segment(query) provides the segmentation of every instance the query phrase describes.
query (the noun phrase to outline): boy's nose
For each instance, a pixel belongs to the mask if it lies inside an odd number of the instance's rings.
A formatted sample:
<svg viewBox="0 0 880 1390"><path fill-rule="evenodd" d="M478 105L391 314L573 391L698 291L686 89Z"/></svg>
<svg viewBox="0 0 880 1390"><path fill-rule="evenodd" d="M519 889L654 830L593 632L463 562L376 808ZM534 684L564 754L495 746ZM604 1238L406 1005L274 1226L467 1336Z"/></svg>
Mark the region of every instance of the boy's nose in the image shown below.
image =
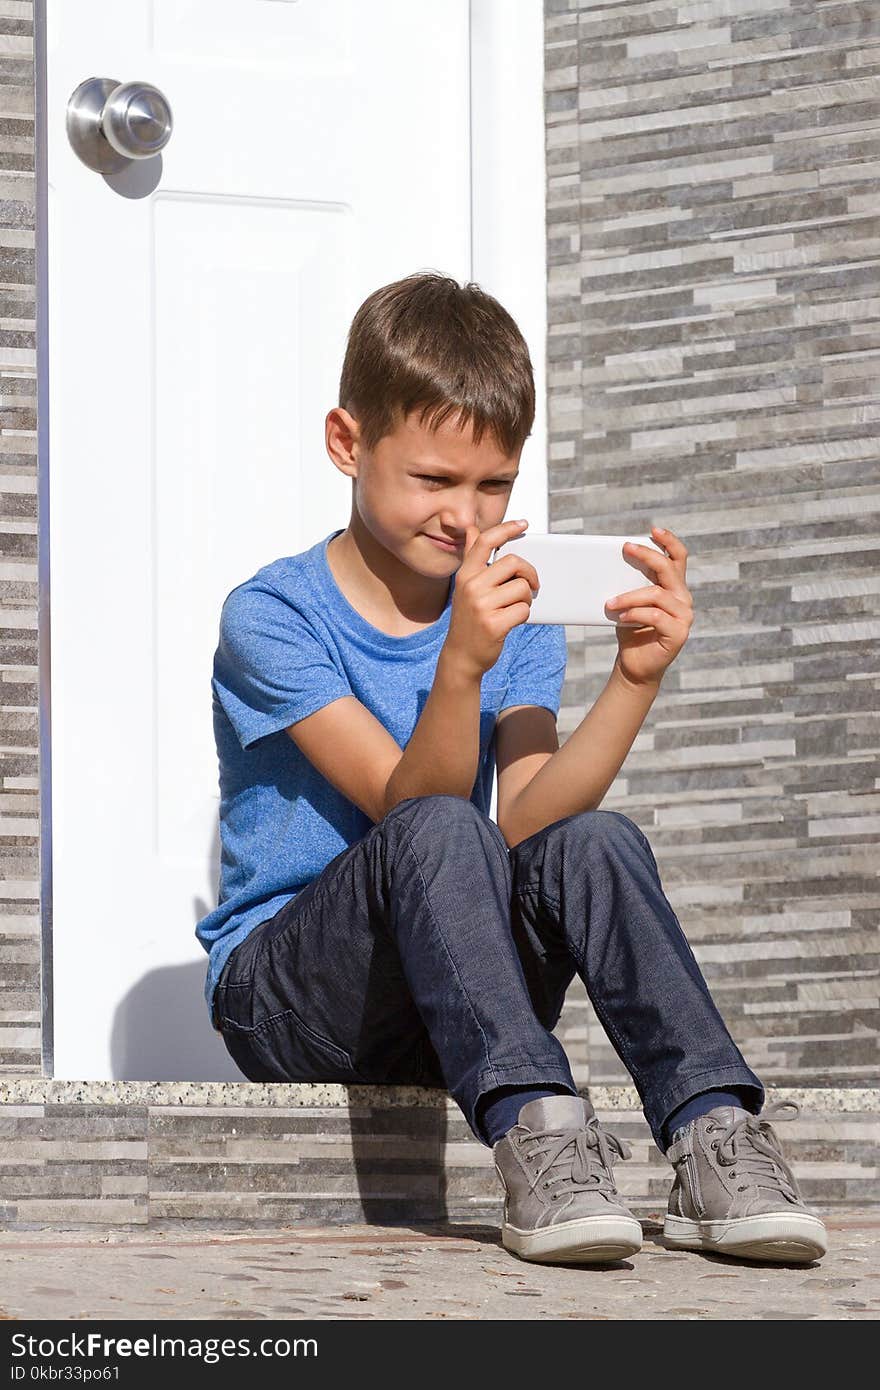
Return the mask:
<svg viewBox="0 0 880 1390"><path fill-rule="evenodd" d="M441 521L443 528L443 533L447 535L466 536L468 528L479 524L472 512L456 511L441 514Z"/></svg>

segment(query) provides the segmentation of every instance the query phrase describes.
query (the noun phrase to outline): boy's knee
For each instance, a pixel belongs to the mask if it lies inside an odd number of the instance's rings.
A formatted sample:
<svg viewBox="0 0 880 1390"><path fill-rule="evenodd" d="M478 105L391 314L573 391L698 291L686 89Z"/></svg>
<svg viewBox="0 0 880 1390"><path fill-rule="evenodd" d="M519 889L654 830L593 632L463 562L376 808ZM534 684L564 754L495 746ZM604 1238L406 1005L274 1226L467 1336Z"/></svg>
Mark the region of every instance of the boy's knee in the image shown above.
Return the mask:
<svg viewBox="0 0 880 1390"><path fill-rule="evenodd" d="M478 837L493 837L504 855L508 856L508 847L499 827L470 800L457 796L445 794L432 794L406 799L396 804L387 814L382 824L404 825L413 832L426 830L437 838L439 844L454 831L460 829L462 839L472 841Z"/></svg>
<svg viewBox="0 0 880 1390"><path fill-rule="evenodd" d="M446 794L431 794L404 799L398 803L386 814L386 819L398 816L416 818L438 817L447 820L489 820L470 800L457 796Z"/></svg>
<svg viewBox="0 0 880 1390"><path fill-rule="evenodd" d="M565 829L571 833L582 834L589 843L615 845L621 841L631 842L633 838L642 843L647 843L644 833L633 820L621 812L609 809L595 809L579 813L560 823L560 829Z"/></svg>

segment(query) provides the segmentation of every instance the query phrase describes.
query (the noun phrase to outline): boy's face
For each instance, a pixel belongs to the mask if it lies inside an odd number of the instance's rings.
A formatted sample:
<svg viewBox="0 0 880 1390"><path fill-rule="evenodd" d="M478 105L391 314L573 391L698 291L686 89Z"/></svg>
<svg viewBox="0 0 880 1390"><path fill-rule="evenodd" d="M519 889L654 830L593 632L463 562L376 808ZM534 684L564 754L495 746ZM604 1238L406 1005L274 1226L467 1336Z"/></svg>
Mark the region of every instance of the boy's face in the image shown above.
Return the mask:
<svg viewBox="0 0 880 1390"><path fill-rule="evenodd" d="M357 438L357 421L340 408L334 414L344 418L351 426L349 475L356 479L353 500L353 521L359 519L375 540L409 567L427 577L449 576L462 564L467 528L474 525L483 531L503 520L518 469L519 455L506 456L488 430L477 446L470 423L459 429L454 413L434 431L420 424L414 412L380 440L371 452L364 449ZM448 547L434 543L431 536L453 543Z"/></svg>

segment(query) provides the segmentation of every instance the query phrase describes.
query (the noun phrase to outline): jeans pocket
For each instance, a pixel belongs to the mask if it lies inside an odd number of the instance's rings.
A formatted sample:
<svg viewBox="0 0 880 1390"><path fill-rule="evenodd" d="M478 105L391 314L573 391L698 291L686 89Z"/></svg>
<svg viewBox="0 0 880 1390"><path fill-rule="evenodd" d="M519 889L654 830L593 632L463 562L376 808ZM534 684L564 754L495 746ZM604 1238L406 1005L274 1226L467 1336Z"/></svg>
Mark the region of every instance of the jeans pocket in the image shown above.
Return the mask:
<svg viewBox="0 0 880 1390"><path fill-rule="evenodd" d="M267 1018L254 1028L244 1027L227 1017L222 1019L224 1040L232 1057L250 1079L281 1081L313 1081L362 1083L366 1080L354 1066L350 1053L317 1033L301 1020L293 1010L288 1008ZM249 1071L258 1071L260 1076L251 1076Z"/></svg>
<svg viewBox="0 0 880 1390"><path fill-rule="evenodd" d="M248 1032L252 1028L254 1013L254 979L218 984L215 997L215 1011L218 1027L222 1030L229 1026Z"/></svg>

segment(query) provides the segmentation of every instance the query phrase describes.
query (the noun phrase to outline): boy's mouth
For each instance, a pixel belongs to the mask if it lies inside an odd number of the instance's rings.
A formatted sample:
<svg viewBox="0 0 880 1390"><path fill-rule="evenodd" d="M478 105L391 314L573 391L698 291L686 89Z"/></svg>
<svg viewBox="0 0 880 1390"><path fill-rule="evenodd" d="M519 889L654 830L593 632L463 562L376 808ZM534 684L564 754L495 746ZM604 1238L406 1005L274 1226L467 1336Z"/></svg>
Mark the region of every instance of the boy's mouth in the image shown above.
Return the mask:
<svg viewBox="0 0 880 1390"><path fill-rule="evenodd" d="M431 540L440 547L450 553L457 553L464 544L436 537L427 533L421 533L427 538Z"/></svg>

